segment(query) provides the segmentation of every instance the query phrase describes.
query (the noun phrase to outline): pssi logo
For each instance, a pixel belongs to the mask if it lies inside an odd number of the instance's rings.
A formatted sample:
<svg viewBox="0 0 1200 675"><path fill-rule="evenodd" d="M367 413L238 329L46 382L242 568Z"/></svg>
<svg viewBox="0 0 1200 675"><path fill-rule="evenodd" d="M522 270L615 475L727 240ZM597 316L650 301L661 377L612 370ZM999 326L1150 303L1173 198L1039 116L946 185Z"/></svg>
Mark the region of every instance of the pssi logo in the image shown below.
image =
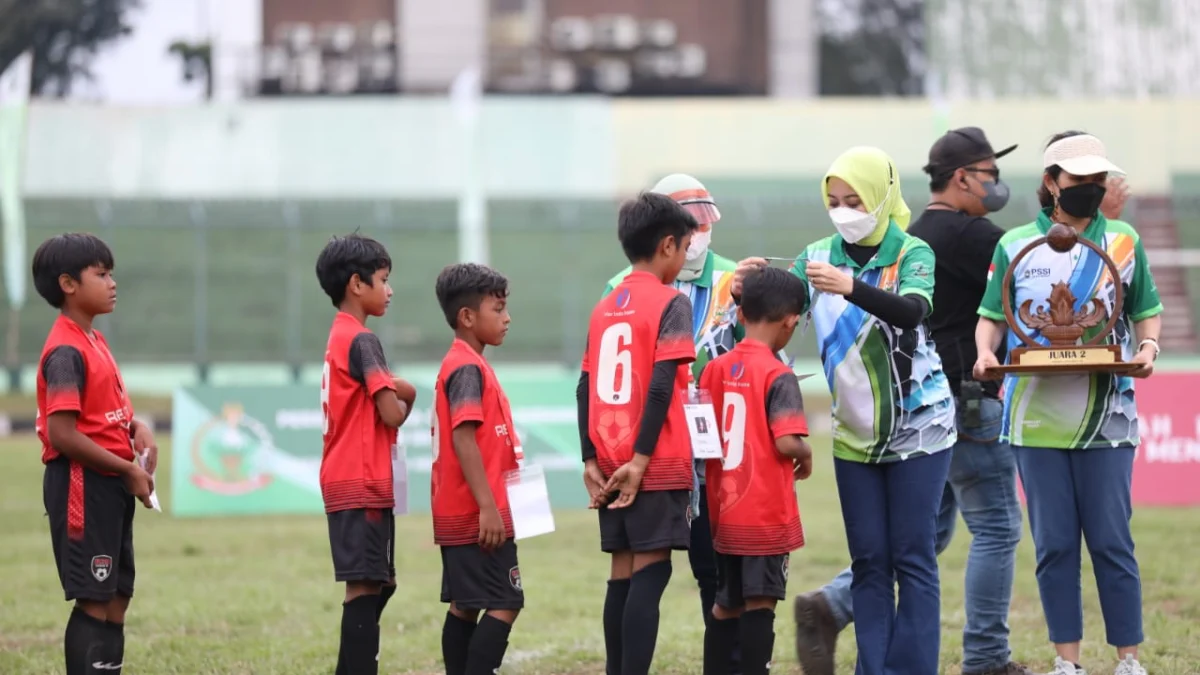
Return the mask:
<svg viewBox="0 0 1200 675"><path fill-rule="evenodd" d="M1051 274L1051 268L1027 268L1024 272L1024 278L1048 278Z"/></svg>
<svg viewBox="0 0 1200 675"><path fill-rule="evenodd" d="M624 310L630 305L631 293L629 289L623 287L617 294L615 300L615 305L618 310Z"/></svg>
<svg viewBox="0 0 1200 675"><path fill-rule="evenodd" d="M743 362L738 362L732 365L730 372L731 377L735 380L740 380L744 376L745 372L745 367Z"/></svg>

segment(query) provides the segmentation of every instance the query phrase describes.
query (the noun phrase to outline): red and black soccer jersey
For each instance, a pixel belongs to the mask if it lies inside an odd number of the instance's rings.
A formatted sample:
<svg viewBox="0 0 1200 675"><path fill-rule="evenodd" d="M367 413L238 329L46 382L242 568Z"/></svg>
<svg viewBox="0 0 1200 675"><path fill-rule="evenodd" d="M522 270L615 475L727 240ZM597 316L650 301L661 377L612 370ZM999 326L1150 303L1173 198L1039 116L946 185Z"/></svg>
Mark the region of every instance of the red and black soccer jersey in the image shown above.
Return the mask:
<svg viewBox="0 0 1200 675"><path fill-rule="evenodd" d="M763 556L788 553L803 546L804 539L795 492L792 460L776 451L775 440L786 435L808 435L801 394L794 373L763 343L748 339L707 365L701 376L700 388L710 393L718 417L725 460L707 460L706 471L709 510L715 551L728 555Z"/></svg>
<svg viewBox="0 0 1200 675"><path fill-rule="evenodd" d="M390 509L394 507L393 479L391 449L396 439L396 431L384 424L378 413L373 396L383 389L396 389L378 337L351 315L340 311L335 317L329 335L322 376L323 452L320 473L320 484L327 513L351 509Z"/></svg>
<svg viewBox="0 0 1200 675"><path fill-rule="evenodd" d="M681 361L666 419L642 481L641 490L691 490L693 482L692 453L680 393L687 391L688 369L684 364L695 360L692 307L689 298L647 272L636 271L627 275L617 287L596 305L591 315L587 345L581 368L589 377L589 434L596 448L598 466L607 477L631 460L655 364L666 361Z"/></svg>
<svg viewBox="0 0 1200 675"><path fill-rule="evenodd" d="M59 457L60 453L50 445L47 429L48 415L64 411L78 412L76 426L79 431L101 447L126 460L133 460L130 429L133 418L133 410L117 365L102 334L94 329L90 335L84 329L64 315L59 315L44 344L37 373L37 408L36 430L43 447L42 459L45 464Z"/></svg>
<svg viewBox="0 0 1200 675"><path fill-rule="evenodd" d="M435 389L435 407L431 428L434 453L431 481L431 505L435 543L441 546L453 546L477 543L479 535L479 507L464 476L453 442L453 430L464 423L478 423L475 436L493 498L504 523L507 537L512 538L514 534L505 478L506 473L518 468L519 441L513 427L509 403L491 367L483 357L464 341L456 338L442 362Z"/></svg>

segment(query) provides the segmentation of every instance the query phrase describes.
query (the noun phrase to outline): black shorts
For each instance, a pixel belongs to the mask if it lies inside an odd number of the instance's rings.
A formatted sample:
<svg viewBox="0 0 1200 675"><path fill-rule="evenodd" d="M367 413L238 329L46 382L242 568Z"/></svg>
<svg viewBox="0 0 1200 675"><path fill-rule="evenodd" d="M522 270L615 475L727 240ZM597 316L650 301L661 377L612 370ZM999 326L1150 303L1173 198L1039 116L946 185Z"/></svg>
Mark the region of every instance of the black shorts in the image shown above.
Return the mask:
<svg viewBox="0 0 1200 675"><path fill-rule="evenodd" d="M485 552L478 544L441 547L442 567L442 582L441 601L465 610L521 610L524 606L524 597L515 541L510 538L492 553Z"/></svg>
<svg viewBox="0 0 1200 675"><path fill-rule="evenodd" d="M639 492L633 504L625 508L611 509L605 507L599 508L599 525L602 551L609 553L621 551L646 552L664 549L675 550L687 550L690 545L690 491L684 490Z"/></svg>
<svg viewBox="0 0 1200 675"><path fill-rule="evenodd" d="M137 500L129 493L120 477L101 475L63 457L47 463L44 471L43 492L45 510L49 521L53 552L61 584L67 600L84 600L107 602L115 596L133 597L135 570L132 528Z"/></svg>
<svg viewBox="0 0 1200 675"><path fill-rule="evenodd" d="M394 557L395 522L392 509L351 509L327 514L330 541L336 582L367 581L389 582L395 578Z"/></svg>
<svg viewBox="0 0 1200 675"><path fill-rule="evenodd" d="M744 606L747 598L765 597L783 601L787 596L786 591L790 554L783 554L764 556L742 556L717 553L718 587L715 600L717 604L725 608L736 609Z"/></svg>

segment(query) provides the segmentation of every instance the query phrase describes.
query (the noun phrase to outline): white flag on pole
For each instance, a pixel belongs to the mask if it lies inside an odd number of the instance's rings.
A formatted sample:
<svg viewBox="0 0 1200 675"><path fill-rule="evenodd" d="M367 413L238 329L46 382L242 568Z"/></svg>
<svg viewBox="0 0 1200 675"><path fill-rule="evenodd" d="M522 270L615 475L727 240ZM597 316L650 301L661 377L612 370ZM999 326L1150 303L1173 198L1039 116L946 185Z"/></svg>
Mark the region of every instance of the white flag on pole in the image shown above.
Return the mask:
<svg viewBox="0 0 1200 675"><path fill-rule="evenodd" d="M27 51L12 62L0 75L0 218L3 222L4 277L10 307L17 309L22 308L25 297L25 281L27 272L25 262L25 227L21 187L21 168L23 163L26 113L30 95L33 60L32 51Z"/></svg>
<svg viewBox="0 0 1200 675"><path fill-rule="evenodd" d="M30 94L33 58L32 51L27 51L15 59L0 75L0 106L22 105L28 102Z"/></svg>

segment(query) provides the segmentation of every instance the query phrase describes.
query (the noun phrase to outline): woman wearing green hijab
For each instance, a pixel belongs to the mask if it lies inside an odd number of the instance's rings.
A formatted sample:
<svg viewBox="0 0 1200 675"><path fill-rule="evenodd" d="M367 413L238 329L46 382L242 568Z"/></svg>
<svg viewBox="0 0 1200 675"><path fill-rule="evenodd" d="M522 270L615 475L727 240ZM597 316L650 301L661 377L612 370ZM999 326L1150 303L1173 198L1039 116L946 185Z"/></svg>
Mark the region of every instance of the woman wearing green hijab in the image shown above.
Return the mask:
<svg viewBox="0 0 1200 675"><path fill-rule="evenodd" d="M955 410L951 391L924 321L932 308L934 253L923 241L904 233L911 214L903 199L895 163L878 148L855 147L835 160L822 182L822 196L836 233L807 246L790 270L809 284L808 304L833 402L835 471L852 565L852 599L858 648L857 675L938 672L940 625L940 590L935 549L936 517L949 467L950 449L956 440ZM738 265L740 273L767 261L749 258Z"/></svg>

